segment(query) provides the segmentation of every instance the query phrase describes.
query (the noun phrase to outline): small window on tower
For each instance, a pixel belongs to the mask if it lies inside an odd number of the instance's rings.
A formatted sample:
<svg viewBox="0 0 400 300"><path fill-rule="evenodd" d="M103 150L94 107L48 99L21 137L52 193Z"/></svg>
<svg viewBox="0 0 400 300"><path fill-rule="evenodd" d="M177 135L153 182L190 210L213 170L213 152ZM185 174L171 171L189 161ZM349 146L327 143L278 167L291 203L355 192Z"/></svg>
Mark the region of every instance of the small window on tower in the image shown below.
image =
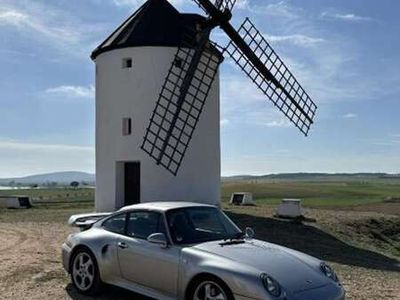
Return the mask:
<svg viewBox="0 0 400 300"><path fill-rule="evenodd" d="M132 131L132 119L130 118L123 118L123 126L122 130L123 132L123 136L126 136L131 135Z"/></svg>
<svg viewBox="0 0 400 300"><path fill-rule="evenodd" d="M124 58L123 61L122 67L126 69L128 69L132 68L133 64L132 58Z"/></svg>

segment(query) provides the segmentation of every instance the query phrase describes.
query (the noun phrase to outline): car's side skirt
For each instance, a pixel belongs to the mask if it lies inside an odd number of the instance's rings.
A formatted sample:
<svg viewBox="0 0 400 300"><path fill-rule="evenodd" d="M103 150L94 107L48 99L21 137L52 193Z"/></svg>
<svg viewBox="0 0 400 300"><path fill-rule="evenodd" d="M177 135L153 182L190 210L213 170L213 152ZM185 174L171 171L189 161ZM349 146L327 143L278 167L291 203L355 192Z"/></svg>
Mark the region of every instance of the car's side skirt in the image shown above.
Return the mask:
<svg viewBox="0 0 400 300"><path fill-rule="evenodd" d="M153 289L146 287L143 286L133 282L122 279L119 280L106 282L106 283L123 288L142 295L153 298L161 300L176 300L178 299L174 298L167 296Z"/></svg>

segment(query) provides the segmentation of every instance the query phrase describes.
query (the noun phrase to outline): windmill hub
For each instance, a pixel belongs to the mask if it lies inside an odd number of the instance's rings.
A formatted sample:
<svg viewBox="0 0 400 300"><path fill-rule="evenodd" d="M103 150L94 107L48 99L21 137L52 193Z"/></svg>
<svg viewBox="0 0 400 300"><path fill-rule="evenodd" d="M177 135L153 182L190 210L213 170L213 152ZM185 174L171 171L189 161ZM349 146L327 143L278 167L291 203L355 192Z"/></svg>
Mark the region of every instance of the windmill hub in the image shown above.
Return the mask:
<svg viewBox="0 0 400 300"><path fill-rule="evenodd" d="M179 200L220 204L220 165L219 66L228 55L278 109L302 132L307 135L314 118L317 107L260 32L247 18L237 31L231 24L232 10L237 0L193 0L206 12L207 16L180 13L166 0L149 0L111 34L91 55L96 64L96 207L98 211L112 210L128 204L151 201ZM231 40L225 48L210 41L210 31L219 26Z"/></svg>

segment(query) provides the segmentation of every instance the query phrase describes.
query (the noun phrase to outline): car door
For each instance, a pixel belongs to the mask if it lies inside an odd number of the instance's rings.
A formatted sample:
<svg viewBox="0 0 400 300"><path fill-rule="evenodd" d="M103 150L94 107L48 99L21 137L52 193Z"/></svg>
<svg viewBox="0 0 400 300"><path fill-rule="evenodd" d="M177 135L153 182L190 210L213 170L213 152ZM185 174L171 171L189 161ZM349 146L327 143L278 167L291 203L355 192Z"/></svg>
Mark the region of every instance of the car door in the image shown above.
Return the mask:
<svg viewBox="0 0 400 300"><path fill-rule="evenodd" d="M121 213L112 216L108 218L102 222L102 227L101 238L98 239L98 254L102 253L101 254L101 259L98 261L101 273L102 280L106 281L112 281L120 279L120 270L118 260L118 249L117 245L119 241L119 237L125 233L127 213Z"/></svg>
<svg viewBox="0 0 400 300"><path fill-rule="evenodd" d="M124 279L158 291L171 297L176 297L180 254L180 249L175 247L163 248L156 244L153 244L147 241L147 237L154 233L166 233L164 217L161 213L150 211L133 211L128 214L127 221L126 232L125 236L120 236L118 244L118 257L121 274Z"/></svg>

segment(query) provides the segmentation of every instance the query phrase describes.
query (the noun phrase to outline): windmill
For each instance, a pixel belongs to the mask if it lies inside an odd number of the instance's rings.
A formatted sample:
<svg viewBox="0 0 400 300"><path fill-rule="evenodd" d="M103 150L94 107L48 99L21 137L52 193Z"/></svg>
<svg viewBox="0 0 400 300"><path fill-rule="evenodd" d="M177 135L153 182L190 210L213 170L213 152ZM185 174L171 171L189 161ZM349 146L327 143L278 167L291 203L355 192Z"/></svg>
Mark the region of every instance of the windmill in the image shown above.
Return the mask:
<svg viewBox="0 0 400 300"><path fill-rule="evenodd" d="M220 110L219 68L225 57L230 57L278 109L295 124L301 132L307 135L314 118L316 106L263 36L247 18L237 31L230 23L236 0L193 0L207 13L206 17L196 14L181 13L166 0L148 0L94 50L91 57L96 65L96 211L109 211L128 205L142 202L180 200L220 205ZM230 39L228 45L220 46L210 40L211 32L219 26Z"/></svg>
<svg viewBox="0 0 400 300"><path fill-rule="evenodd" d="M176 176L179 170L203 110L210 89L224 56L228 55L265 95L303 134L307 136L314 119L317 107L262 34L247 17L237 31L231 24L232 12L237 0L194 0L207 15L206 21L198 24L195 30L189 28L184 34L184 39L178 49L162 88L144 137L141 147L154 161ZM231 40L226 47L222 47L209 40L211 31L219 26ZM216 52L215 48L222 50L222 55Z"/></svg>

